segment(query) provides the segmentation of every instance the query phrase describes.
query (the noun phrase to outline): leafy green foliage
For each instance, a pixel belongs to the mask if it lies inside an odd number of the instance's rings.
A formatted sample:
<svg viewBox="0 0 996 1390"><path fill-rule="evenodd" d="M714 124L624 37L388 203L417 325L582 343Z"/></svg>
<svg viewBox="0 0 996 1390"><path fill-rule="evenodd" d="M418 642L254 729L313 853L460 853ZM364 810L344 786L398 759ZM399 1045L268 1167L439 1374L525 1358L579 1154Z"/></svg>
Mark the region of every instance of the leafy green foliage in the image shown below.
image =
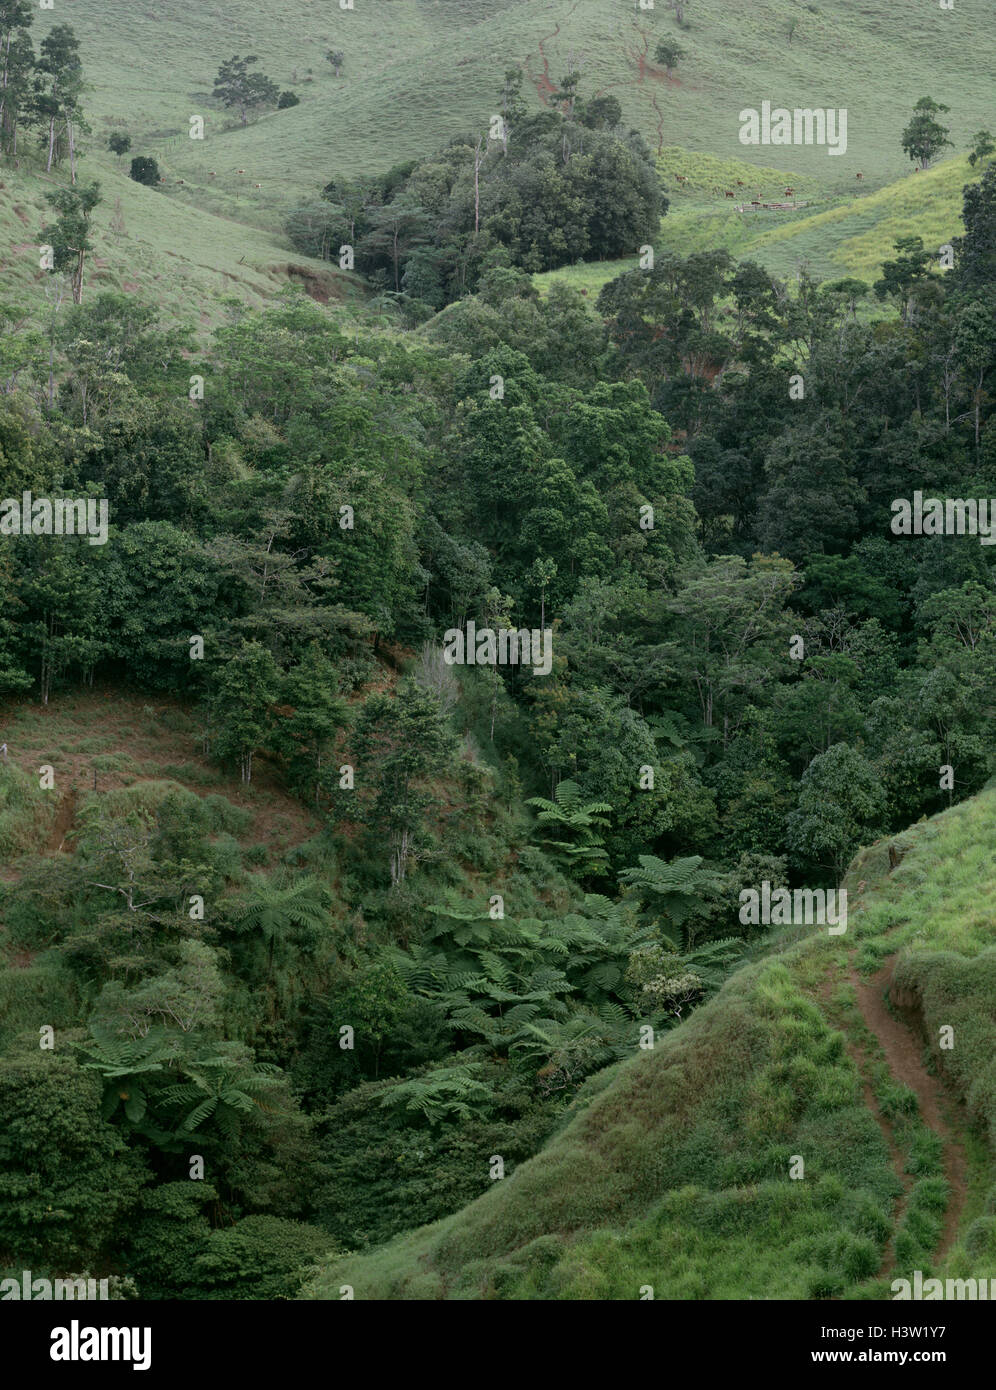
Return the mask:
<svg viewBox="0 0 996 1390"><path fill-rule="evenodd" d="M924 96L916 103L911 120L902 134L902 147L911 159L919 162L920 168L927 168L944 146L952 144L947 138L950 131L937 120L937 116L949 112L950 108Z"/></svg>
<svg viewBox="0 0 996 1390"><path fill-rule="evenodd" d="M436 1068L424 1077L416 1077L393 1087L385 1093L381 1103L388 1108L400 1108L421 1115L433 1125L448 1119L469 1119L486 1111L490 1104L490 1088L479 1079L480 1064L468 1063L455 1066Z"/></svg>
<svg viewBox="0 0 996 1390"><path fill-rule="evenodd" d="M839 1296L874 1289L896 1184L844 1050L812 1000L827 961L755 931L746 967L734 922L743 886L836 883L863 843L978 792L992 772L990 696L996 674L991 550L972 536L901 538L888 532L891 502L913 491L984 496L993 490L993 179L980 130L973 161L919 176L932 190L975 168L953 270L936 270L934 222L896 225L894 253L866 250L867 273L822 283L733 256L741 231L700 243L665 210L661 177L725 178L735 162L670 154L655 168L631 115L656 82L602 84L572 64L538 109L522 70L508 69L493 97L501 128L486 140L471 72L466 120L363 170L340 140L324 188L288 214L294 247L329 262L352 245L359 274L294 264L309 292L228 304L222 326L175 324L115 276L110 244L128 243L133 217L208 217L205 186L151 200L99 155L122 194L109 229L82 159L81 66L71 30L49 27L36 64L23 3L0 4L4 155L27 127L53 177L55 273L37 323L12 293L0 308L0 469L11 491L108 499L113 523L107 546L23 536L0 515L0 689L10 764L0 762L0 1000L9 1061L0 1071L7 1172L0 1259L117 1262L149 1297L291 1297L330 1243L354 1250L444 1218L449 1224L373 1257L390 1293L626 1297L658 1265L680 1296ZM955 1008L970 1062L949 1068L983 1125L991 1118L984 1009L988 965L975 955L917 963L910 978L936 1023ZM292 118L249 120L296 103L239 56L222 66L215 95L241 122L223 137L253 171L274 129L288 148L324 105L315 86ZM469 624L553 631L552 669L448 666L445 634ZM943 1201L929 1137L909 1131L910 1166L920 1180L894 1249L927 1261ZM237 222L240 295L277 275L270 242ZM368 70L361 28L342 81L338 49L320 76L344 113ZM653 265L579 269L571 286L533 283L536 269L633 253L653 244ZM107 729L126 684L149 706L123 744ZM922 102L909 152L930 159L948 137ZM784 1181L785 1162L803 1145L825 1165L805 1187ZM42 757L58 765L62 799L31 790ZM132 138L167 162L195 160L136 127ZM846 208L789 217L804 241ZM57 1052L35 1059L39 1015L58 1030ZM275 229L288 212L266 193L251 216ZM695 29L696 80L709 72L705 16ZM96 727L58 743L80 700ZM789 256L788 219L760 236ZM671 91L674 120L686 120L692 85ZM209 1185L187 1175L192 1156L204 1158Z"/></svg>
<svg viewBox="0 0 996 1390"><path fill-rule="evenodd" d="M717 874L703 865L702 857L693 856L666 863L655 856L641 854L639 865L624 872L620 880L634 891L650 915L660 921L665 940L673 933L676 945L693 943L697 934L696 919L702 917L708 909L703 894L718 887Z"/></svg>
<svg viewBox="0 0 996 1390"><path fill-rule="evenodd" d="M580 786L568 779L557 785L554 802L542 797L529 798L526 803L538 809L537 821L540 826L552 827L571 838L564 840L544 836L544 843L570 863L575 864L581 873L589 872L607 857L597 827L609 825L606 814L613 809L608 802L583 802Z"/></svg>
<svg viewBox="0 0 996 1390"><path fill-rule="evenodd" d="M135 156L132 160L130 166L130 177L136 182L149 187L157 185L161 179L158 161L150 156Z"/></svg>
<svg viewBox="0 0 996 1390"><path fill-rule="evenodd" d="M247 1216L230 1228L211 1231L205 1250L196 1256L191 1273L197 1297L207 1299L289 1299L295 1296L311 1266L328 1251L329 1239L320 1229L268 1215Z"/></svg>
<svg viewBox="0 0 996 1390"><path fill-rule="evenodd" d="M121 1133L100 1116L101 1086L98 1078L80 1069L70 1057L39 1050L36 1038L33 1049L7 1057L0 1066L0 1111L5 1119L0 1134L0 1247L6 1254L5 1263L21 1260L70 1268L99 1260L151 1173L141 1153L127 1145Z"/></svg>
<svg viewBox="0 0 996 1390"><path fill-rule="evenodd" d="M221 64L214 82L213 96L226 107L237 111L243 126L247 124L250 116L266 106L276 106L279 101L279 89L273 81L261 73L248 71L260 61L256 55L235 56Z"/></svg>
<svg viewBox="0 0 996 1390"><path fill-rule="evenodd" d="M552 110L529 116L520 98L521 72L507 77L502 96L504 128L500 140L458 139L425 161L401 165L380 178L352 180L335 175L321 194L333 207L327 215L312 201L293 210L286 227L298 248L331 259L341 245L355 246L361 267L375 280L413 301L437 309L472 288L490 267L511 263L533 272L545 270L586 256L619 256L653 235L665 206L646 145L636 132L620 133L618 105L606 105L612 98L579 99L577 73L564 79L564 90L554 95Z"/></svg>

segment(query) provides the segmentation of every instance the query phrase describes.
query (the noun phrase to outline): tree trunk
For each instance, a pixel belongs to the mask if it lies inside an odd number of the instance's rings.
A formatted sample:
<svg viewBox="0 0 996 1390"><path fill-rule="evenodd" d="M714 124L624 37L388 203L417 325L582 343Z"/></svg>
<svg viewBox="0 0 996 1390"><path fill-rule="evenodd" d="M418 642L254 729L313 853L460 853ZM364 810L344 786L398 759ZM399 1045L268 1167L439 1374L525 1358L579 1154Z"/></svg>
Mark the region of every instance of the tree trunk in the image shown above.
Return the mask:
<svg viewBox="0 0 996 1390"><path fill-rule="evenodd" d="M48 707L52 673L52 666L50 642L54 634L55 623L52 615L48 613L46 621L46 638L41 662L40 681L43 706Z"/></svg>
<svg viewBox="0 0 996 1390"><path fill-rule="evenodd" d="M475 151L475 164L474 175L475 197L475 238L479 233L480 213L479 173L481 162L481 139L479 138Z"/></svg>
<svg viewBox="0 0 996 1390"><path fill-rule="evenodd" d="M49 144L46 172L50 174L53 160L55 144L55 119L54 114L50 119Z"/></svg>

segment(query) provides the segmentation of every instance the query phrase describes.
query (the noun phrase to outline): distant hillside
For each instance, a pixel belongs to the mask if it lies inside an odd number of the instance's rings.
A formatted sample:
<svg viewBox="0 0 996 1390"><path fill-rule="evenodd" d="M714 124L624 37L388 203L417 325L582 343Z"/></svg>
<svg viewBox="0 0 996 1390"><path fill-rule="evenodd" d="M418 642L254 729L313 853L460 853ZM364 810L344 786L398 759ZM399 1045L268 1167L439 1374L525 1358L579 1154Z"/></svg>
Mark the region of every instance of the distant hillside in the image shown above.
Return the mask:
<svg viewBox="0 0 996 1390"><path fill-rule="evenodd" d="M800 212L764 209L734 215L725 210L684 212L679 202L674 219L663 223L661 245L687 252L726 244L735 256L758 260L774 273L789 275L805 264L820 277L856 276L870 282L879 276L882 262L893 256L896 238L918 234L933 249L964 232L961 215L963 186L979 174L970 167L967 156L958 156L917 174L908 168L900 179L872 192L843 200L829 199L826 206L816 200Z"/></svg>
<svg viewBox="0 0 996 1390"><path fill-rule="evenodd" d="M158 306L164 321L185 321L209 330L224 318L226 298L257 306L291 283L303 284L315 298L325 301L360 300L364 295L358 280L327 264L298 254L277 235L170 198L158 190L144 187L102 161L87 158L81 169L81 178L100 180L103 200L94 214L94 255L87 265L86 294L112 289L135 293ZM68 182L64 172L51 178L25 164L19 171L3 167L0 182L0 273L3 299L22 301L39 317L45 314L44 287L49 277L39 267L38 248L51 213L44 200L45 193Z"/></svg>
<svg viewBox="0 0 996 1390"><path fill-rule="evenodd" d="M505 66L524 65L538 104L575 58L582 70L582 91L613 93L654 147L679 146L771 166L770 150L740 146L738 112L767 100L786 105L847 107L849 118L848 151L838 159L817 148L789 147L777 163L798 178L808 173L827 187L847 189L859 170L870 182L896 179L908 166L898 139L915 99L926 92L948 105L955 150L965 149L971 132L993 121L991 85L981 75L996 68L996 38L986 0L962 0L948 13L933 3L896 6L885 0L841 0L833 6L778 0L731 6L727 0L687 0L688 27L680 31L663 0L650 12L627 0L359 0L352 11L311 0L277 0L230 9L190 0L137 8L127 0L72 0L37 18L36 35L50 23L71 22L83 41L97 137L113 126L127 126L144 150L164 158L171 173L212 184L212 200L245 198L260 181L261 209L245 220L260 221L273 200L311 190L332 174L380 168L425 153L454 136L487 125ZM235 52L259 54L261 70L301 97L301 105L239 129L209 102L217 65ZM652 61L656 43L663 37L676 37L686 54L670 78ZM204 143L187 138L191 113L209 117ZM346 55L339 78L324 57L331 47Z"/></svg>
<svg viewBox="0 0 996 1390"><path fill-rule="evenodd" d="M818 274L874 275L896 232L914 230L930 242L951 235L966 166L960 156L915 180L898 142L915 97L925 92L948 104L955 151L965 150L971 132L994 122L990 89L976 74L996 66L996 39L983 0L961 0L954 11L845 0L831 8L785 0L762 0L746 9L715 0L690 0L683 30L662 1L651 11L621 0L360 0L353 10L295 0L231 9L184 0L137 9L127 0L69 0L56 11L39 11L32 26L36 44L51 24L70 22L81 39L91 126L82 172L103 182L93 287L145 290L162 304L167 317L197 317L205 328L218 321L231 294L258 303L293 277L326 301L359 296L357 280L291 253L283 231L287 208L336 174L385 169L489 123L504 68L523 65L532 104L544 103L571 60L581 65L583 94L613 94L656 152L673 201L659 244L683 252L721 244L787 275L805 263ZM739 143L739 111L764 101L848 108L848 153L835 159L817 147L745 147ZM4 287L41 287L36 255L47 185L24 159L18 169L4 167L0 200ZM218 64L235 53L260 55L260 68L301 103L242 126L210 96ZM157 158L165 181L154 191L135 186L105 144L112 131L127 131L133 151ZM797 208L738 212L725 196L783 198L783 186L794 187ZM676 37L685 54L670 77L652 61L657 42ZM561 272L595 289L623 265ZM205 140L189 139L190 115L205 117ZM339 77L325 58L331 48L345 54ZM966 35L971 35L972 63L965 63Z"/></svg>
<svg viewBox="0 0 996 1390"><path fill-rule="evenodd" d="M990 1274L996 1257L996 1189L987 1189L986 1168L996 1144L996 1027L988 1005L996 972L996 876L990 847L996 826L996 788L859 855L849 873L850 911L847 935L832 939L818 928L795 928L759 948L758 958L731 978L718 996L649 1050L591 1079L571 1121L544 1149L462 1212L370 1253L339 1260L313 1281L309 1297L336 1299L345 1284L360 1298L639 1299L650 1285L656 1299L890 1298L890 1280L936 1269L958 1277ZM938 1047L944 1025L954 1028L952 1051ZM788 1169L802 1157L805 1176L791 1179Z"/></svg>
<svg viewBox="0 0 996 1390"><path fill-rule="evenodd" d="M893 183L849 197L826 194L809 177L786 184L791 175L768 169L752 170L741 161L722 161L680 150L666 150L658 163L672 205L662 221L655 248L684 255L725 246L735 258L755 260L777 275L792 279L803 266L820 280L854 276L871 284L880 276L882 263L894 256L894 243L900 236L920 236L932 250L963 234L962 189L980 175L964 155L942 161L923 173L908 171ZM535 277L542 292L556 279L596 294L606 282L638 264L636 257L560 268ZM725 189L734 190L735 200L726 199ZM785 186L793 186L793 195L785 195ZM750 206L756 196L761 205Z"/></svg>

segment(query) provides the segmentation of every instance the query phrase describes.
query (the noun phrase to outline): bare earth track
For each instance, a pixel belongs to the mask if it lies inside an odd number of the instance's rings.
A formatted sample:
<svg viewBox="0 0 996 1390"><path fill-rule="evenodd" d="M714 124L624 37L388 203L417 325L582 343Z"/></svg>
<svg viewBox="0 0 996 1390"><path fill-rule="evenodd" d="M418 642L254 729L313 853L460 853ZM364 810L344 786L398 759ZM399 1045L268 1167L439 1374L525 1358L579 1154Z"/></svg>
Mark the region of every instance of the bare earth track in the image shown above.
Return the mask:
<svg viewBox="0 0 996 1390"><path fill-rule="evenodd" d="M941 1083L927 1071L922 1062L922 1045L913 1032L890 1012L886 1001L896 957L892 956L871 979L863 980L852 965L848 977L855 990L858 1006L866 1025L882 1046L891 1075L915 1093L923 1122L942 1140L944 1169L950 1192L942 1234L935 1253L938 1258L946 1254L955 1241L967 1190L967 1163L963 1147L945 1113L951 1106ZM906 1175L900 1171L899 1175L906 1187ZM873 1112L883 1122L874 1105Z"/></svg>

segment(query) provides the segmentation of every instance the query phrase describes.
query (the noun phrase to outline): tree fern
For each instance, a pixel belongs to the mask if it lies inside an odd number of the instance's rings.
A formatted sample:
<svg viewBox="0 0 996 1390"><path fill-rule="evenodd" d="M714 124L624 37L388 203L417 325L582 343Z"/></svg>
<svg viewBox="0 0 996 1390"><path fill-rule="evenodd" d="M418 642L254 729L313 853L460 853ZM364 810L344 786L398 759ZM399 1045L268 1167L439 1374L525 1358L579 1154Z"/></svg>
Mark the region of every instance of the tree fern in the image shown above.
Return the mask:
<svg viewBox="0 0 996 1390"><path fill-rule="evenodd" d="M651 855L639 855L639 867L624 871L619 879L638 895L641 901L663 914L667 928L674 928L682 945L689 945L694 938L694 917L706 912L705 893L718 890L721 885L720 877L711 870L702 868L704 861L700 856L681 858L668 862Z"/></svg>
<svg viewBox="0 0 996 1390"><path fill-rule="evenodd" d="M608 813L613 811L610 803L598 801L583 802L581 790L576 782L567 778L556 787L554 802L542 797L529 798L526 804L538 808L537 822L542 827L553 827L570 838L564 839L554 835L542 837L544 844L555 853L582 870L596 867L608 859L598 828L609 825Z"/></svg>
<svg viewBox="0 0 996 1390"><path fill-rule="evenodd" d="M422 1076L402 1082L392 1087L383 1097L381 1103L384 1108L399 1109L421 1114L433 1125L448 1119L466 1120L488 1112L493 1098L491 1087L477 1079L480 1069L480 1063L469 1062L437 1069Z"/></svg>

